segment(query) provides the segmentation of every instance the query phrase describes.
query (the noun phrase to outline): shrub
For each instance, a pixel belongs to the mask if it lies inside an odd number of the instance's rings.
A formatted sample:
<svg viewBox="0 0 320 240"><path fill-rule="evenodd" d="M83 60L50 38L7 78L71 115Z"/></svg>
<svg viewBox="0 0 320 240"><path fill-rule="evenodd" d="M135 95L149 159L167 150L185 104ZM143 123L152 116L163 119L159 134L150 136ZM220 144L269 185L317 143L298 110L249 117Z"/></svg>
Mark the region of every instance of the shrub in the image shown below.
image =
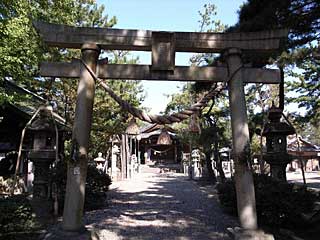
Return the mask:
<svg viewBox="0 0 320 240"><path fill-rule="evenodd" d="M34 215L30 204L28 200L25 195L16 195L4 198L0 198L0 233L4 234L12 232L30 232L39 228L41 226L37 222Z"/></svg>
<svg viewBox="0 0 320 240"><path fill-rule="evenodd" d="M86 189L85 202L84 206L85 210L91 210L96 209L102 207L105 203L106 198L106 194L111 184L111 178L106 174L102 171L96 168L95 164L89 164L87 170ZM59 162L55 168L53 172L53 181L56 183L57 187L58 196L59 208L61 210L63 209L65 193L66 188L67 176L67 166L66 162Z"/></svg>
<svg viewBox="0 0 320 240"><path fill-rule="evenodd" d="M264 225L276 228L282 227L291 228L301 227L303 222L302 213L306 213L312 210L314 203L318 198L317 194L309 190L305 187L287 183L280 182L275 180L270 177L263 175L255 175L254 180L256 199L256 204L259 226ZM224 208L230 213L235 215L237 214L236 197L235 185L233 181L229 181L225 183L219 184L217 189L219 194L219 199Z"/></svg>
<svg viewBox="0 0 320 240"><path fill-rule="evenodd" d="M237 207L236 194L235 185L234 181L228 180L223 183L219 183L217 186L217 188L219 196L219 200L223 207L225 211L226 212L232 215L237 215Z"/></svg>

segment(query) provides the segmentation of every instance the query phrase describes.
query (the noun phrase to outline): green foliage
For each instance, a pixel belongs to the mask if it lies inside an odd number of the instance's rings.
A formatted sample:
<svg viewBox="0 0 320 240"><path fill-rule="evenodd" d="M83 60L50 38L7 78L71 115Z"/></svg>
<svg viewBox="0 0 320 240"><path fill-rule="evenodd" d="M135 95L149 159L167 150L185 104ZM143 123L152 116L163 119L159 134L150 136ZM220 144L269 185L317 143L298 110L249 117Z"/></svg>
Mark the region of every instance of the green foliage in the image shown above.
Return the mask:
<svg viewBox="0 0 320 240"><path fill-rule="evenodd" d="M281 1L273 0L248 0L241 8L239 12L239 23L228 30L253 31L280 28L287 28L289 32L288 40L281 55L275 61L278 66L283 66L286 78L285 84L290 94L286 99L288 103L297 103L299 108L305 108L307 113L303 114L296 112L294 120L298 126L300 125L301 129L305 128L310 122L315 129L319 128L320 112L319 92L320 86L320 75L319 46L320 34L319 36L320 26L319 16L320 10L320 2L317 0L285 0ZM319 133L310 134L310 138L317 139L320 137Z"/></svg>
<svg viewBox="0 0 320 240"><path fill-rule="evenodd" d="M69 59L78 55L79 57L79 51L69 50L60 50L56 48L47 49L42 43L32 24L32 20L39 20L48 22L72 25L80 26L111 27L118 21L113 16L109 21L107 15L103 16L104 6L99 6L92 0L83 0L79 1L73 0L58 0L54 1L32 0L18 0L13 2L5 0L0 5L0 81L4 78L11 78L18 83L20 83L30 90L42 94L46 89L46 87L51 87L52 84L48 84L52 79L33 78L37 74L39 62L45 60L58 60L64 58Z"/></svg>
<svg viewBox="0 0 320 240"><path fill-rule="evenodd" d="M2 16L0 20L0 63L1 61L0 70L0 79L7 77L13 77L21 81L27 81L26 79L31 76L32 70L31 68L37 63L39 56L39 50L36 48L39 46L39 42L34 31L33 31L28 14L31 13L31 8L26 0L15 1L13 5L11 1L6 1L1 5L0 5Z"/></svg>
<svg viewBox="0 0 320 240"><path fill-rule="evenodd" d="M223 207L226 212L233 215L237 215L237 206L235 185L234 181L229 180L223 183L219 183L217 186L217 188L219 196L219 200Z"/></svg>
<svg viewBox="0 0 320 240"><path fill-rule="evenodd" d="M201 129L201 134L190 132L189 125L193 124L192 119L173 125L178 130L179 138L184 144L190 144L192 148L201 148L205 151L208 169L214 180L215 178L214 173L211 167L211 160L212 152L222 182L224 178L224 173L222 169L222 162L219 157L219 149L230 145L231 133L227 96L222 93L208 102L209 107L205 107L201 112L197 113L199 120L199 125ZM212 83L197 83L184 85L181 93L171 95L172 99L167 106L166 113L170 113L180 111L190 106L201 99L212 86ZM227 27L219 21L215 19L217 13L215 4L205 4L199 14L200 17L199 24L199 32L221 32ZM192 65L201 66L215 65L219 58L219 54L203 53L205 54L197 54L191 57L190 61Z"/></svg>
<svg viewBox="0 0 320 240"><path fill-rule="evenodd" d="M217 14L217 8L214 4L208 3L209 4L204 4L202 11L198 11L198 13L200 17L199 24L199 31L202 32L206 32L204 31L211 32L223 32L226 27L220 20L215 19L215 18Z"/></svg>
<svg viewBox="0 0 320 240"><path fill-rule="evenodd" d="M93 164L89 164L88 168L87 177L86 190L85 209L90 210L97 209L102 207L105 206L106 202L106 192L108 191L109 187L111 184L111 178L101 170L96 168L97 167Z"/></svg>
<svg viewBox="0 0 320 240"><path fill-rule="evenodd" d="M206 107L204 110L202 122L202 130L200 140L203 144L211 144L216 143L218 148L226 147L230 145L231 134L230 117L230 113L227 105L224 105L223 101L223 97L221 95L221 101L217 100L218 104L220 101L220 106L213 106L209 112L209 107Z"/></svg>
<svg viewBox="0 0 320 240"><path fill-rule="evenodd" d="M170 95L167 97L171 97L171 101L167 104L165 111L165 114L171 114L175 112L179 112L191 106L193 102L194 97L194 93L190 84L184 84L181 89L181 93L178 93ZM199 137L194 134L192 134L188 131L185 130L188 129L189 122L189 119L172 125L178 131L179 137L179 138L183 143L188 144L189 144L191 140L194 144L197 140L198 138Z"/></svg>
<svg viewBox="0 0 320 240"><path fill-rule="evenodd" d="M303 222L302 214L307 213L313 209L314 202L320 199L318 195L302 186L298 186L293 184L283 183L275 180L265 175L255 175L254 180L256 200L256 205L259 224L261 226L268 226L272 228L278 228L282 227L294 229L302 226ZM234 181L227 181L229 182L219 184L217 188L218 190L220 202L227 211L233 215L237 215L236 194Z"/></svg>
<svg viewBox="0 0 320 240"><path fill-rule="evenodd" d="M96 91L93 113L93 119L91 135L92 156L97 156L98 152L107 153L107 143L109 142L111 135L123 133L129 120L129 113L125 111L101 88L97 88ZM128 102L133 106L138 107L144 98L141 81L123 80L108 80L107 83L116 94ZM115 64L132 64L137 63L138 59L133 58L129 58L130 56L128 52L123 52L115 51L110 54L110 61Z"/></svg>
<svg viewBox="0 0 320 240"><path fill-rule="evenodd" d="M213 4L208 3L210 4L205 4L202 9L198 13L200 18L199 23L199 32L223 32L227 27L227 25L223 24L220 20L216 19L217 11L217 7ZM213 64L215 59L217 58L217 54L207 53L204 53L200 54L195 54L195 55L191 57L190 62L194 65L204 66Z"/></svg>
<svg viewBox="0 0 320 240"><path fill-rule="evenodd" d="M93 163L89 163L87 170L86 187L85 192L86 194L84 208L87 210L91 210L99 208L105 206L106 194L111 184L111 178L100 170L96 168L96 167ZM67 176L67 162L59 162L53 171L53 182L56 183L58 196L59 208L62 211L64 204L65 192L66 188Z"/></svg>
<svg viewBox="0 0 320 240"><path fill-rule="evenodd" d="M211 108L207 107L199 114L201 118L200 126L202 127L202 131L201 136L193 134L187 131L188 124L187 120L174 126L180 130L180 138L186 143L190 143L190 140L195 147L201 145L207 149L205 150L211 149L211 144L215 141L226 142L224 137L228 135L228 129L226 120L229 116L228 111L226 108L227 104L225 95L221 94L222 95L207 103L215 106ZM199 100L211 86L212 83L197 83L184 85L181 93L171 95L171 100L168 104L165 112L168 114L174 112L182 111L183 110ZM213 4L205 4L202 9L198 11L200 19L199 21L199 32L223 32L227 26L221 23L221 21L216 19L217 11L217 7ZM192 65L202 66L213 65L218 55L205 53L203 54L197 54L191 57L190 61ZM212 121L216 123L213 129L212 125ZM218 138L216 131L218 131Z"/></svg>
<svg viewBox="0 0 320 240"><path fill-rule="evenodd" d="M290 30L289 42L291 46L300 46L313 41L319 39L320 24L319 20L320 4L318 0L284 0L280 1L274 0L248 0L242 7L239 13L239 26L241 31L255 31L265 29L271 29L285 27Z"/></svg>
<svg viewBox="0 0 320 240"><path fill-rule="evenodd" d="M171 100L167 105L165 110L165 114L172 114L172 113L181 111L188 107L192 105L194 97L194 91L193 93L191 84L184 84L182 88L181 93L174 94L170 95L171 99Z"/></svg>
<svg viewBox="0 0 320 240"><path fill-rule="evenodd" d="M298 124L295 124L295 127L301 136L308 139L309 143L310 141L311 143L319 146L320 144L320 127L316 126L319 124L305 123L301 124L301 122L298 126ZM298 117L299 119L299 116Z"/></svg>
<svg viewBox="0 0 320 240"><path fill-rule="evenodd" d="M35 230L39 229L40 225L37 222L33 213L29 202L25 195L15 195L10 197L4 198L0 198L0 233L4 234L12 232L31 232Z"/></svg>
<svg viewBox="0 0 320 240"><path fill-rule="evenodd" d="M3 79L12 79L18 84L23 86L46 99L55 106L57 111L71 124L74 118L78 79L54 78L33 77L38 75L38 66L41 61L55 61L64 62L69 61L73 58L80 58L80 50L68 49L49 48L43 43L33 27L32 20L39 20L53 23L64 24L82 27L113 27L117 22L116 16L110 17L104 13L105 9L105 5L99 5L93 0L57 0L53 1L41 0L23 0L11 1L5 0L0 3L0 105L7 101L15 102L16 98L2 90L1 85ZM96 156L97 152L106 152L106 145L110 136L115 133L121 133L128 118L128 114L123 112L121 108L103 91L97 88L94 106L93 119L93 124L91 136L91 149L94 149L90 154ZM141 85L139 81L113 81L111 80L107 82L115 92L134 106L138 106L143 98ZM135 63L139 60L131 57L129 53L124 51L103 51L100 57L108 57L110 63Z"/></svg>
<svg viewBox="0 0 320 240"><path fill-rule="evenodd" d="M288 90L294 93L293 97L289 97L286 99L290 102L297 103L298 107L302 107L306 109L306 114L297 119L299 123L304 123L310 121L315 125L319 127L320 114L320 101L319 97L320 93L320 59L316 59L314 56L314 52L316 52L318 47L313 47L311 46L307 49L299 49L300 53L305 50L303 54L305 56L301 59L295 59L295 66L302 70L298 71L288 67L287 74L292 77L294 77L294 80L287 83Z"/></svg>

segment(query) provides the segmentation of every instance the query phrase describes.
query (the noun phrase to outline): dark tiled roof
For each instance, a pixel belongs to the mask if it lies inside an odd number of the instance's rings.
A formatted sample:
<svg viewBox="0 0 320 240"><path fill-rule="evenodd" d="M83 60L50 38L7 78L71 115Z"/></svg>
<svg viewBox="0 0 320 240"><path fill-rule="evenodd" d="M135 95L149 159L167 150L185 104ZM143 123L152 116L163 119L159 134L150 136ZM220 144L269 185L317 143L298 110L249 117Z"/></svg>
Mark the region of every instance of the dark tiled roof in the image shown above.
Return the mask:
<svg viewBox="0 0 320 240"><path fill-rule="evenodd" d="M10 106L15 108L22 112L28 116L31 117L38 108L40 105L44 105L46 103L45 99L44 99L28 90L18 85L12 81L6 80L5 81L4 79L3 86L5 90L8 95L14 97L13 101L8 103Z"/></svg>
<svg viewBox="0 0 320 240"><path fill-rule="evenodd" d="M44 106L47 102L45 99L23 87L20 86L14 82L9 80L4 80L3 83L3 87L8 95L14 97L14 101L5 103L10 107L15 109L23 115L26 119L30 119L40 106ZM66 123L65 119L56 113L54 111L53 115L58 124L63 127L69 128Z"/></svg>

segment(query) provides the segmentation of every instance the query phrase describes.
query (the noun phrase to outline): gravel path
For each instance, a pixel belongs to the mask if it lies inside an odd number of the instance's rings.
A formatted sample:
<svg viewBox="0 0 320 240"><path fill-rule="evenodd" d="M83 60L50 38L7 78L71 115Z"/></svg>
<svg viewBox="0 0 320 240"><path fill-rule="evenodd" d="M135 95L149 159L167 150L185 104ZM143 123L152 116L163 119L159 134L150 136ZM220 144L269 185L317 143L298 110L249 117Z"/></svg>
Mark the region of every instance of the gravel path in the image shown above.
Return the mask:
<svg viewBox="0 0 320 240"><path fill-rule="evenodd" d="M86 221L87 227L92 227L96 229L101 239L106 240L139 239L143 240L152 239L152 240L165 239L187 240L192 239L200 240L217 239L229 239L226 233L226 227L233 227L237 225L237 221L229 216L223 214L216 199L216 195L212 185L201 186L194 182L189 180L181 174L173 173L159 173L159 169L144 167L144 173L140 174L131 180L116 182L111 185L111 189L109 193L109 206L105 209L88 212L86 214Z"/></svg>

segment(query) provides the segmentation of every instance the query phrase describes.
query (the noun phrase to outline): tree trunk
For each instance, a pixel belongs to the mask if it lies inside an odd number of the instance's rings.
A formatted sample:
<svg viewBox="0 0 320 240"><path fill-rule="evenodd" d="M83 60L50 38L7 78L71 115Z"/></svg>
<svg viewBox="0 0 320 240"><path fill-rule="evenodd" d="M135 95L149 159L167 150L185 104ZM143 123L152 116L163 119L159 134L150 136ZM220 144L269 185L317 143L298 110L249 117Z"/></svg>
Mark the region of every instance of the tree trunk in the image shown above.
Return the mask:
<svg viewBox="0 0 320 240"><path fill-rule="evenodd" d="M206 164L208 171L209 176L211 181L214 183L217 181L214 171L212 167L211 156L211 151L207 151L205 152L206 158Z"/></svg>
<svg viewBox="0 0 320 240"><path fill-rule="evenodd" d="M214 121L212 124L212 126L214 130L213 134L214 142L214 151L213 149L214 154L214 158L216 162L217 170L219 174L220 180L221 182L225 182L225 176L222 165L222 162L219 155L219 138L218 134L217 121Z"/></svg>
<svg viewBox="0 0 320 240"><path fill-rule="evenodd" d="M225 182L225 176L222 165L222 161L220 160L219 153L218 142L216 137L215 136L214 149L214 158L216 162L217 170L219 174L220 180L221 182Z"/></svg>

